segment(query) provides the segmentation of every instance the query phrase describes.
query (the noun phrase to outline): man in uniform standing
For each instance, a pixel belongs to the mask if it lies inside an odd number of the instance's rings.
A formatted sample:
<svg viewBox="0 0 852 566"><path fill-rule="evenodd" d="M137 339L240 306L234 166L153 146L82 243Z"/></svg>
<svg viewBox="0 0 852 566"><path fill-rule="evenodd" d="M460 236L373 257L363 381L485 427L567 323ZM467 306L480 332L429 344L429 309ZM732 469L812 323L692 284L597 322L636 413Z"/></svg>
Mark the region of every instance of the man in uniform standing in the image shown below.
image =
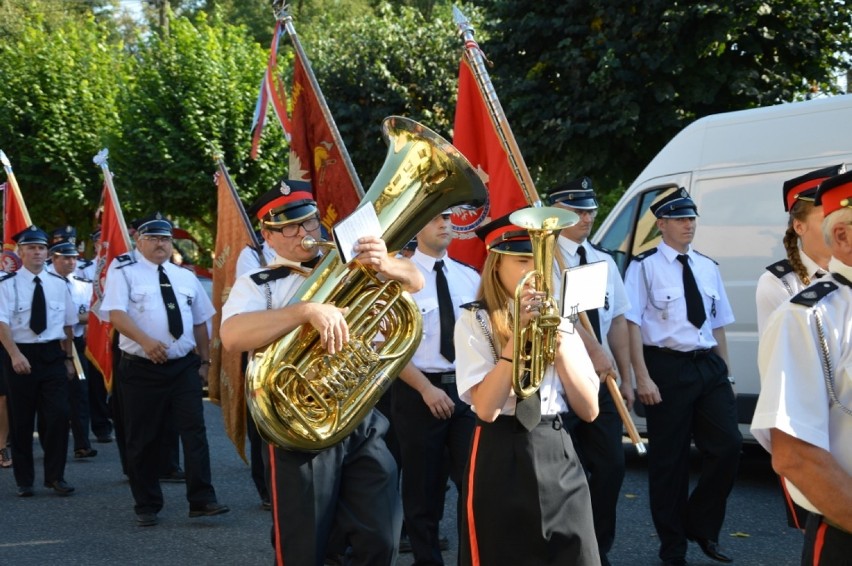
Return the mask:
<svg viewBox="0 0 852 566"><path fill-rule="evenodd" d="M110 320L121 335L119 343L121 354L117 376L120 382L126 445L127 468L139 527L158 524L157 514L164 504L158 473L161 458L159 440L165 419L173 418L183 442L186 464L186 490L190 517L213 516L229 511L228 507L218 503L211 481L210 461L202 403L202 386L209 368L209 337L206 323L214 314L213 306L194 274L171 263L172 243L172 224L158 213L138 223L136 254L118 257L110 266L101 310L110 313Z"/></svg>
<svg viewBox="0 0 852 566"><path fill-rule="evenodd" d="M621 376L621 394L631 407L634 395L631 381L629 337L625 314L630 307L621 276L611 256L588 242L598 207L591 179L584 176L551 190L546 198L551 205L576 213L580 219L578 223L563 229L557 240L557 279L555 289L561 287L561 273L564 269L604 261L607 265L606 293L604 307L586 312L595 336L581 331L586 347L598 373L604 382L609 375ZM607 554L612 548L616 531L616 509L625 471L623 439L623 424L614 403L622 403L622 399L614 399L603 383L598 394L599 414L593 422L586 422L578 418L574 412L570 413L567 421L575 447L588 477L597 542L602 564L608 566Z"/></svg>
<svg viewBox="0 0 852 566"><path fill-rule="evenodd" d="M457 310L460 305L475 300L480 278L475 270L450 258L446 252L453 238L451 210L437 216L418 233L416 249L410 259L419 270L428 284L413 296L423 317L423 337L415 355L394 384L391 404L392 418L399 440L402 464L402 498L406 529L416 564L444 565L439 540L439 524L444 506L447 469L460 494L471 438L476 420L470 406L459 399L455 381L455 352L453 338ZM463 500L458 499L458 517L462 516Z"/></svg>
<svg viewBox="0 0 852 566"><path fill-rule="evenodd" d="M351 547L352 564L393 564L396 558L402 520L395 462L384 441L389 421L377 411L373 409L342 442L317 452L306 452L270 446L268 455L273 513L273 541L277 564L320 566L328 553L340 550L329 546L332 532ZM224 347L233 353L263 347L304 325L313 326L329 356L341 353L350 337L344 309L331 304L308 302L289 303L310 271L321 258L316 248L306 249L302 244L305 237L320 238L320 224L316 203L309 191L295 189L284 181L260 198L257 209L264 238L277 253L269 268L252 271L236 280L223 310L221 336ZM357 262L385 278L398 280L407 291L416 292L424 285L422 275L409 261L389 256L384 241L375 237L364 237L355 246Z"/></svg>
<svg viewBox="0 0 852 566"><path fill-rule="evenodd" d="M852 329L852 171L821 182L814 204L824 206L823 232L833 255L828 265L830 273L776 309L769 319L761 339L758 357L761 380L761 390L751 427L753 435L772 455L773 469L787 480L786 485L795 502L811 512L807 518L801 564L808 566L823 564L848 564L852 551L852 379L848 361L852 352L850 333Z"/></svg>
<svg viewBox="0 0 852 566"><path fill-rule="evenodd" d="M18 271L4 276L0 281L0 341L8 354L4 359L8 390L8 403L11 427L13 466L19 497L34 496L33 436L36 414L41 422L41 444L44 450L44 485L60 495L68 495L76 489L65 481L64 476L67 454L69 423L68 376L74 372L71 327L77 320L77 312L65 282L60 276L45 270L48 237L44 231L33 225L14 236L23 265Z"/></svg>
<svg viewBox="0 0 852 566"><path fill-rule="evenodd" d="M663 240L657 247L637 256L627 269L625 285L631 307L626 316L630 333L631 355L639 399L646 407L648 436L649 491L652 516L660 541L659 557L668 565L684 565L688 539L695 541L707 556L722 563L733 561L719 548L718 537L725 517L726 503L736 476L742 439L738 429L733 379L729 374L724 326L733 322L734 318L717 265L713 260L694 251L691 246L696 230L697 207L684 188L678 188L650 205ZM689 453L692 440L702 455L702 468L697 487L689 494Z"/></svg>

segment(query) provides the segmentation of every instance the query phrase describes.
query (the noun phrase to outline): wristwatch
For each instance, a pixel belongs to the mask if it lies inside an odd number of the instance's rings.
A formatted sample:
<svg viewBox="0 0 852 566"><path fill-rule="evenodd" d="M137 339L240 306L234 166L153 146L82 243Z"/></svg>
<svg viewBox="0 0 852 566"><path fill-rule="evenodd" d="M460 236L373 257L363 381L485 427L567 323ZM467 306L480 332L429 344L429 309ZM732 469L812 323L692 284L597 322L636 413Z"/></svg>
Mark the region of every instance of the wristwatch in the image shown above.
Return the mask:
<svg viewBox="0 0 852 566"><path fill-rule="evenodd" d="M733 376L728 376L727 378L730 384L733 385L737 382Z"/></svg>

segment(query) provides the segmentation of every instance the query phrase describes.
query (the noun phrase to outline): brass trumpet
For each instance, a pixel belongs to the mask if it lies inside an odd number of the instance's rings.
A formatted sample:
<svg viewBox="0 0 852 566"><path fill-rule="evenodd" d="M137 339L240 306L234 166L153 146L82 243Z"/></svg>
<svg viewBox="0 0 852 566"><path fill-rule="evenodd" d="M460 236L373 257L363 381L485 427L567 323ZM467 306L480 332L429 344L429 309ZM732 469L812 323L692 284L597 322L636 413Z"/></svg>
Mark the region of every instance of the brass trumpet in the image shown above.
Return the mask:
<svg viewBox="0 0 852 566"><path fill-rule="evenodd" d="M516 287L514 295L513 327L514 341L512 377L513 388L518 399L524 399L534 394L540 388L546 368L555 361L556 334L560 321L560 314L551 290L555 243L558 233L564 228L572 226L580 220L576 213L556 207L537 207L523 209L512 213L509 218L511 223L528 231L532 247L534 268L524 276ZM525 326L520 326L522 293L531 282L536 289L544 293L539 314Z"/></svg>

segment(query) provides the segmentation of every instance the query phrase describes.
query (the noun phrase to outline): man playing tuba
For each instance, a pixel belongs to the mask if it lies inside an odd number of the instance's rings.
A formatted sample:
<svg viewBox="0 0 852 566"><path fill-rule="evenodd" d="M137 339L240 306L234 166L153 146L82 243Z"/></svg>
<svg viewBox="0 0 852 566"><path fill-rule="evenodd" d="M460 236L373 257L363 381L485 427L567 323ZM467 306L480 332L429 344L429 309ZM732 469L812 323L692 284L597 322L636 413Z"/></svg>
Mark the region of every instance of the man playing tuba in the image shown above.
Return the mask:
<svg viewBox="0 0 852 566"><path fill-rule="evenodd" d="M270 491L273 509L273 539L277 564L321 566L327 554L332 530L352 547L352 564L393 564L396 559L402 517L395 462L383 440L389 423L377 410L372 410L342 442L317 452L306 452L269 446L264 456L268 463ZM302 243L307 236L319 240L320 224L316 203L309 191L291 189L285 180L260 198L252 207L258 211L263 237L276 254L268 267L249 272L237 280L223 309L221 335L222 343L231 353L261 348L305 324L318 332L320 342L330 355L340 352L350 338L344 309L328 304L309 302L288 304L320 258L317 246L307 249ZM424 279L416 267L407 260L389 256L385 241L376 237L360 238L355 250L357 261L386 279L399 281L406 290L414 292L423 287Z"/></svg>

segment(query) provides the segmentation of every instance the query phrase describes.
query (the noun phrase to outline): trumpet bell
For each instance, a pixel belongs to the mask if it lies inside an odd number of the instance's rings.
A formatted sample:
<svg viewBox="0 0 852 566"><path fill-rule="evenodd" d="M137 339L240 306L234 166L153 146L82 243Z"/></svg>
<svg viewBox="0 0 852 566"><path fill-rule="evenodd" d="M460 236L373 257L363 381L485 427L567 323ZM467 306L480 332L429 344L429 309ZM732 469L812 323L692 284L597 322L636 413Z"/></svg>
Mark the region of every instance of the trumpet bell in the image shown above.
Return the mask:
<svg viewBox="0 0 852 566"><path fill-rule="evenodd" d="M547 230L547 231L558 230L572 226L578 223L580 219L579 215L571 211L557 207L534 207L519 210L512 213L509 218L510 222L515 225L530 231Z"/></svg>

